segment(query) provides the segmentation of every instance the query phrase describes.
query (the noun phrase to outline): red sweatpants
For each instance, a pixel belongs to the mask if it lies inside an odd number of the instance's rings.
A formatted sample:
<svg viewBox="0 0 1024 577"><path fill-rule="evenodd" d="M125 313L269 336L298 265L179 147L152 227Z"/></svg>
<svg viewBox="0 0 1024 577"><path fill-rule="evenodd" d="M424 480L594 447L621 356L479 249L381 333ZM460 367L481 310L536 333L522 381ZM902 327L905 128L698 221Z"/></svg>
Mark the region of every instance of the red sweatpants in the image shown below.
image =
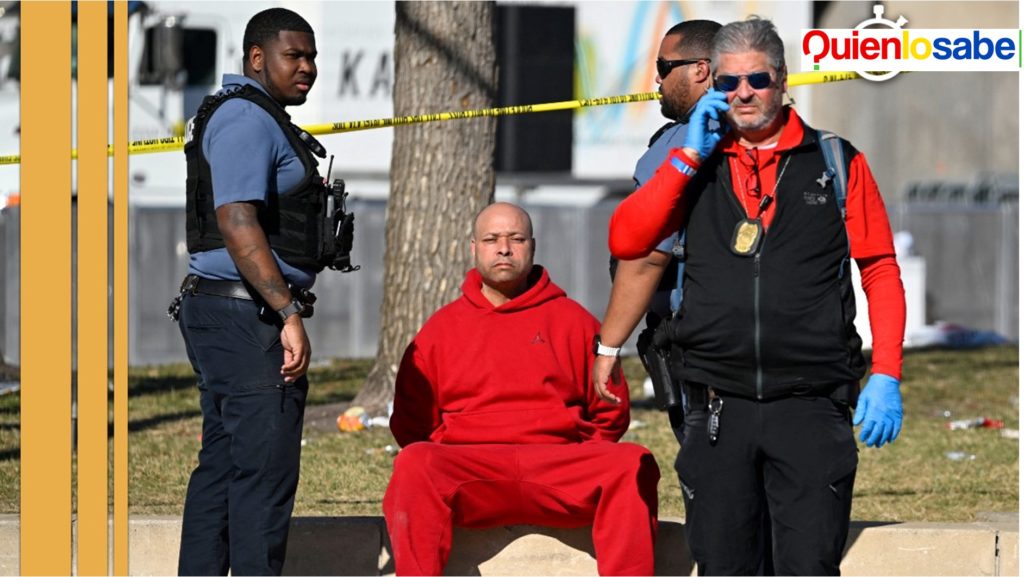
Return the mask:
<svg viewBox="0 0 1024 577"><path fill-rule="evenodd" d="M661 475L655 459L645 447L629 443L602 442L560 445L449 445L421 442L406 446L395 459L393 474L382 504L394 555L396 575L442 575L450 553L453 526L481 528L515 524L531 524L556 527L578 527L593 524L592 534L600 575L653 575L654 565L654 544L657 521L657 484Z"/></svg>

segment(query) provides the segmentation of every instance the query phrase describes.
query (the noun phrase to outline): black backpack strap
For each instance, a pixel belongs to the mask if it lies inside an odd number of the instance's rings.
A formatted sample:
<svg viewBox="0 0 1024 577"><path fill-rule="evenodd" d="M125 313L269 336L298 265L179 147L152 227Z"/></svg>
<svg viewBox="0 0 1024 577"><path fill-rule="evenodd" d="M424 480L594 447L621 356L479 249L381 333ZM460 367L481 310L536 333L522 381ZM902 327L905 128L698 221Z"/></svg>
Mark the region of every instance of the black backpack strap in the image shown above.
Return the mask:
<svg viewBox="0 0 1024 577"><path fill-rule="evenodd" d="M818 130L820 148L831 177L835 179L835 197L841 214L845 221L846 211L846 201L848 178L848 169L841 140L837 135L828 131Z"/></svg>
<svg viewBox="0 0 1024 577"><path fill-rule="evenodd" d="M677 261L677 273L676 284L670 294L670 306L672 317L678 316L683 300L683 286L686 252L686 228L684 224L680 229L672 248L672 255Z"/></svg>
<svg viewBox="0 0 1024 577"><path fill-rule="evenodd" d="M844 227L847 212L846 207L848 176L848 167L841 139L834 133L823 130L818 130L819 147L823 156L829 176L833 179L833 185L835 198ZM839 271L839 278L843 276L850 254L849 236L846 234L847 242L846 253Z"/></svg>

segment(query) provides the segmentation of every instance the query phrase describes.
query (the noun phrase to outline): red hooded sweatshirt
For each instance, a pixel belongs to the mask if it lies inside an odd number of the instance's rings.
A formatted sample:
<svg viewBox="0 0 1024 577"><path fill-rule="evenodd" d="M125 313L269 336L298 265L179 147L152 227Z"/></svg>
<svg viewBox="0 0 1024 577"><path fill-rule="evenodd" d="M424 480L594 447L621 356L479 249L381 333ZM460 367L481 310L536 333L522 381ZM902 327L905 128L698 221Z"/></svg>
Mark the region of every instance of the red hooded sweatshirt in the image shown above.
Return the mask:
<svg viewBox="0 0 1024 577"><path fill-rule="evenodd" d="M475 269L469 271L462 286L463 296L437 311L425 324L406 351L396 378L396 393L390 427L398 443L403 446L419 441L453 444L563 444L596 441L616 441L625 433L630 419L627 386L608 384L623 401L619 406L601 400L592 387L593 340L599 329L599 322L552 281L544 268L535 265L530 275L531 285L527 291L497 308L481 293L482 277Z"/></svg>

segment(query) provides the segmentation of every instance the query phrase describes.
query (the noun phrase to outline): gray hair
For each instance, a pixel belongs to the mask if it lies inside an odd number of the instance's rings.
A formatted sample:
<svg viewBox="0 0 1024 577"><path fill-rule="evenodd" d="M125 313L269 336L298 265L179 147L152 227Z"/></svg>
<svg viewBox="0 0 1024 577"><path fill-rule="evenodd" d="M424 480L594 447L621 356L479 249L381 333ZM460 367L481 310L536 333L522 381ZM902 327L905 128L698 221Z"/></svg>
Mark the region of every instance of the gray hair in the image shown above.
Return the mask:
<svg viewBox="0 0 1024 577"><path fill-rule="evenodd" d="M754 15L745 20L733 22L722 27L715 36L711 56L713 70L717 70L721 55L748 52L760 52L766 54L772 67L779 71L785 64L784 46L773 23L769 20Z"/></svg>

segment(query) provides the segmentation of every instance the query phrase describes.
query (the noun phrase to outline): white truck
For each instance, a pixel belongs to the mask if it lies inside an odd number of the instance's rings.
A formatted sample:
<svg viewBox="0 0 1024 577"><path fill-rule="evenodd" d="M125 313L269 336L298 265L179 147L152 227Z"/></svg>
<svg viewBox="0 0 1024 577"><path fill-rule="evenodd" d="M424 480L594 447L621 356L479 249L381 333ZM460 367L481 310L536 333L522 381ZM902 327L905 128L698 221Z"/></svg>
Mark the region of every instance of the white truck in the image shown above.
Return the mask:
<svg viewBox="0 0 1024 577"><path fill-rule="evenodd" d="M216 90L224 73L241 73L243 26L259 10L274 6L289 7L304 16L316 31L319 76L306 104L288 109L298 125L392 117L393 57L395 6L391 0L353 2L309 1L206 2L153 0L129 2L129 139L133 141L178 135L204 95ZM656 90L653 65L662 33L673 24L684 19L708 18L724 22L744 18L751 7L748 2L649 2L630 0L609 2L547 1L526 3L507 1L498 5L535 5L573 8L575 15L575 98L591 98ZM634 161L654 130L664 122L656 102L579 109L573 120L571 177L583 179L629 179ZM392 129L377 129L321 138L329 152L336 155L335 166L357 182L359 191L386 194L391 150ZM0 155L18 153L18 2L0 2ZM181 187L185 176L184 156L178 152L132 155L128 170L131 202L182 203ZM810 26L811 11L808 2L758 4L757 12L774 20L794 56L800 29ZM0 166L0 199L18 192L18 166ZM519 41L531 43L528 29ZM543 83L550 79L530 77L529 81ZM799 88L794 96L807 104ZM811 116L805 104L802 114Z"/></svg>
<svg viewBox="0 0 1024 577"><path fill-rule="evenodd" d="M204 96L218 89L223 73L241 73L243 30L248 19L261 9L277 6L291 7L308 19L317 33L319 76L307 104L289 110L298 125L390 116L392 111L394 5L390 2L129 2L129 141L136 141L182 134L186 119L193 113ZM0 3L0 156L19 153L19 19L18 2ZM131 155L129 163L129 194L132 202L183 203L182 187L185 176L184 155L178 152ZM390 159L391 130L376 130L341 137L328 135L321 140L336 157L336 166L386 176ZM0 202L19 192L17 164L0 166ZM114 102L111 98L111 127Z"/></svg>

